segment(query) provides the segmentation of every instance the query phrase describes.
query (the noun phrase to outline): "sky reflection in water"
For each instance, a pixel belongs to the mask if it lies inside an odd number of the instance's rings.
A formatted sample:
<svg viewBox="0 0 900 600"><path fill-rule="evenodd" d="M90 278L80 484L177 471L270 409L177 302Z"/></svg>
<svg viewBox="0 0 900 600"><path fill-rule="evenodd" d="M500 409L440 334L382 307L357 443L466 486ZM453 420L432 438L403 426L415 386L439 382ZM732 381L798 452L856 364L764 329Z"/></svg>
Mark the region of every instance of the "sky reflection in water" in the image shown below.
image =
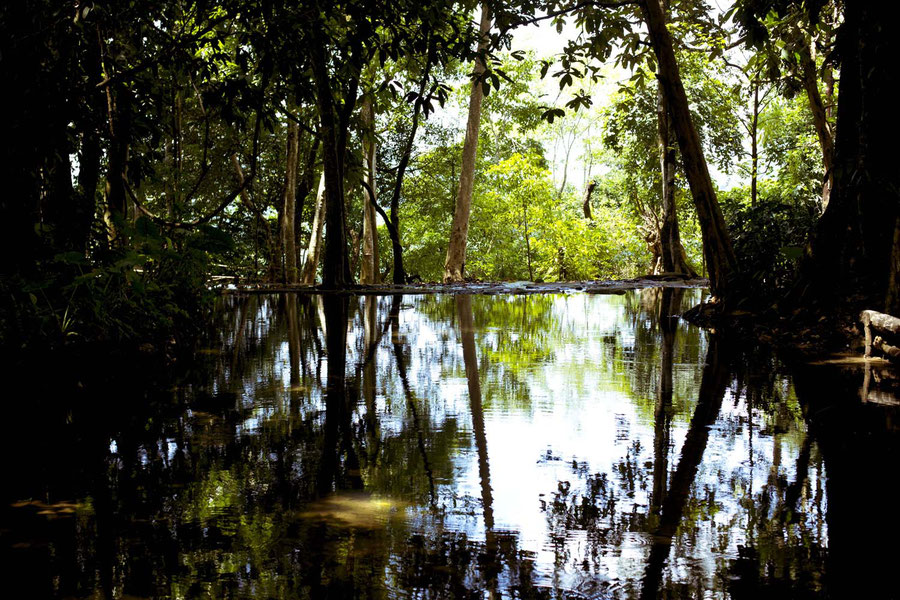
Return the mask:
<svg viewBox="0 0 900 600"><path fill-rule="evenodd" d="M653 290L620 295L364 297L233 297L221 302L216 340L199 358L203 366L175 391L156 391L149 409L99 422L74 418L20 473L3 516L4 563L29 574L36 596L114 597L548 597L571 598L820 597L844 589L836 568L829 581L829 525L836 522L826 487L827 456L845 456L832 449L828 420L811 432L808 403L798 400L794 381L770 358L740 356L726 342L668 316L699 301L699 290ZM881 408L864 416L881 428L878 445L896 454L895 438ZM823 379L819 371L798 376L815 392ZM856 534L843 524L837 532L852 547Z"/></svg>

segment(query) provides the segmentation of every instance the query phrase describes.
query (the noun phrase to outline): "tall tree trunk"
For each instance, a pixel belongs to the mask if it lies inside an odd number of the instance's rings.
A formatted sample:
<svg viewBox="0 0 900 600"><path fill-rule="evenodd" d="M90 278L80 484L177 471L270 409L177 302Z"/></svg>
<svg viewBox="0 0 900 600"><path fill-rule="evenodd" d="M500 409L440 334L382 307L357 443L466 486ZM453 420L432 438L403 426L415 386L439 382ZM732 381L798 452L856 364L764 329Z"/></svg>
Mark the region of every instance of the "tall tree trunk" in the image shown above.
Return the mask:
<svg viewBox="0 0 900 600"><path fill-rule="evenodd" d="M691 116L685 91L680 76L671 37L666 27L664 15L657 0L644 0L643 7L645 18L659 66L658 76L668 101L672 122L679 144L686 174L695 204L702 234L704 255L709 275L711 293L716 297L726 297L733 278L738 274L738 267L727 228L714 189L697 131Z"/></svg>
<svg viewBox="0 0 900 600"><path fill-rule="evenodd" d="M96 72L96 81L92 78L84 83L90 88L83 92L87 98L86 103L87 107L80 120L81 147L79 155L78 194L72 217L72 234L73 248L81 253L86 251L91 235L91 229L97 209L97 192L100 179L100 169L102 153L101 140L101 131L103 123L103 93L95 88L100 78L100 73ZM85 50L88 54L86 62L94 68L100 63L99 46L86 39ZM84 34L87 38L89 30L85 29Z"/></svg>
<svg viewBox="0 0 900 600"><path fill-rule="evenodd" d="M315 81L316 97L320 121L319 132L322 140L323 156L323 172L325 183L325 218L326 228L322 285L327 288L338 288L352 283L346 235L346 220L343 181L343 142L345 133L338 131L338 119L335 113L335 99L330 78L324 44L314 40L310 45L313 77ZM349 106L355 102L355 95L352 100L345 97L345 105Z"/></svg>
<svg viewBox="0 0 900 600"><path fill-rule="evenodd" d="M900 17L900 7L895 3L848 3L844 3L844 22L838 34L837 46L841 59L841 84L835 140L833 188L828 206L819 221L811 249L812 261L805 276L807 299L825 299L849 301L852 309L880 306L896 291L890 289L896 222L900 214L900 190L897 185L896 143L900 136L900 119L896 118L895 92L900 82L900 76L896 68L896 56L900 55L900 36L884 24L897 22Z"/></svg>
<svg viewBox="0 0 900 600"><path fill-rule="evenodd" d="M372 196L368 202L364 202L363 211L362 255L360 269L360 284L376 284L380 282L376 213L374 206L378 199ZM362 109L363 129L363 146L365 177L368 188L364 191L364 195L374 194L376 189L376 162L375 121L374 105L371 95L364 97Z"/></svg>
<svg viewBox="0 0 900 600"><path fill-rule="evenodd" d="M474 182L474 175L483 96L483 91L481 78L486 68L481 56L486 49L489 41L488 34L491 22L491 14L488 5L484 4L481 12L480 35L478 46L479 56L475 61L474 78L472 85L466 133L463 149L459 184L443 276L444 282L461 281L465 278L466 246Z"/></svg>
<svg viewBox="0 0 900 600"><path fill-rule="evenodd" d="M896 316L900 314L900 216L898 216L895 223L893 246L889 271L887 291L887 295L885 303L885 312Z"/></svg>
<svg viewBox="0 0 900 600"><path fill-rule="evenodd" d="M316 280L316 275L320 257L325 219L325 175L323 171L320 180L316 200L314 215L310 234L310 238L307 247L306 256L301 278L301 283L308 284L314 284Z"/></svg>
<svg viewBox="0 0 900 600"><path fill-rule="evenodd" d="M759 105L759 85L758 74L755 74L753 82L753 101L751 127L751 206L756 206L758 195L758 167L759 163L758 158L758 143Z"/></svg>
<svg viewBox="0 0 900 600"><path fill-rule="evenodd" d="M407 279L403 261L403 253L399 231L399 205L404 177L410 161L415 138L418 129L423 103L429 80L437 39L427 32L424 36L428 41L428 48L419 87L418 94L414 102L413 112L410 131L397 168L397 174L390 203L390 224L389 231L392 244L393 266L393 283L399 285L405 284Z"/></svg>
<svg viewBox="0 0 900 600"><path fill-rule="evenodd" d="M281 230L285 269L285 283L296 283L298 279L296 236L294 227L295 221L299 140L299 125L293 121L289 121L287 136L286 163L283 199L282 226Z"/></svg>
<svg viewBox="0 0 900 600"><path fill-rule="evenodd" d="M107 104L110 139L110 146L108 152L108 165L105 192L106 200L106 211L104 216L108 229L109 241L118 240L117 225L123 223L127 214L127 201L125 185L125 174L130 134L130 104L127 91L120 88L114 95L111 83L107 88Z"/></svg>
<svg viewBox="0 0 900 600"><path fill-rule="evenodd" d="M676 151L671 133L671 120L669 112L669 104L661 83L658 81L657 100L657 118L658 134L657 138L660 160L661 188L661 216L659 230L659 246L663 272L683 273L696 277L696 273L687 262L686 253L681 242L675 197Z"/></svg>
<svg viewBox="0 0 900 600"><path fill-rule="evenodd" d="M76 228L73 238L76 242L75 250L85 251L90 237L91 227L95 214L97 189L100 176L100 167L101 149L99 132L92 122L82 133L81 153L79 155L79 174L78 178L79 190L79 197L75 213L75 220L73 224Z"/></svg>
<svg viewBox="0 0 900 600"><path fill-rule="evenodd" d="M816 65L811 48L812 40L809 44L805 45L800 54L800 63L804 88L806 92L822 156L825 178L822 191L822 204L823 210L828 205L833 184L833 165L834 141L826 109L819 90Z"/></svg>

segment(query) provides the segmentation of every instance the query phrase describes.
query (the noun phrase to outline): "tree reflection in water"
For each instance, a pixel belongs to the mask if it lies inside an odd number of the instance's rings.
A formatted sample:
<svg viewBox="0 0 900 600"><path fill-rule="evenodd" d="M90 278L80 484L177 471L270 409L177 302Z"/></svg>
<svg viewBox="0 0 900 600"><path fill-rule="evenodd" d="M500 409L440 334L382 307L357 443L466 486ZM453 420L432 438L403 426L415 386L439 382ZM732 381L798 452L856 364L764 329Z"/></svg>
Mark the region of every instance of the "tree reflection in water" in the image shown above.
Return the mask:
<svg viewBox="0 0 900 600"><path fill-rule="evenodd" d="M844 597L861 588L876 598L890 571L891 554L867 549L875 531L889 538L897 526L872 503L894 496L888 469L897 456L895 407L858 401L861 372L809 366L790 374L769 356L743 351L671 317L698 299L695 293L669 289L618 296L408 297L286 296L225 298L210 346L173 391L171 385L89 386L78 396L54 394L49 381L34 403L12 403L8 416L15 425L4 440L5 485L0 524L4 566L28 579L29 597L198 597L221 598L424 597L617 598L658 597Z"/></svg>

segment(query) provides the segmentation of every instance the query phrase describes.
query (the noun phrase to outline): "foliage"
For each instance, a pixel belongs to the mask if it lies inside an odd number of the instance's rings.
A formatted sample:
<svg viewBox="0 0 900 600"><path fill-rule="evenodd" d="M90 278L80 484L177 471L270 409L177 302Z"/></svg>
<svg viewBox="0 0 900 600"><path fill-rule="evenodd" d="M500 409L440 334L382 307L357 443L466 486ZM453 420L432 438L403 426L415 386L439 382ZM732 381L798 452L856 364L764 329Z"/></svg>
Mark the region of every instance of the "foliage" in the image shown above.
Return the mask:
<svg viewBox="0 0 900 600"><path fill-rule="evenodd" d="M824 173L819 145L812 124L812 118L805 98L797 96L791 99L776 99L761 117L760 125L762 132L761 140L764 159L770 167L779 187L785 190L791 197L802 198L804 203L821 195Z"/></svg>
<svg viewBox="0 0 900 600"><path fill-rule="evenodd" d="M2 280L3 294L11 300L0 314L0 329L6 333L2 345L20 344L28 350L96 342L127 352L143 344L145 348L164 349L179 341L190 342L198 335L205 309L215 294L206 286L212 256L217 256L233 247L231 238L215 227L203 226L194 231L163 232L147 218L140 218L131 228L122 223L119 231L129 239L129 247L107 251L94 263L75 251L58 254L41 267L43 279L23 280Z"/></svg>
<svg viewBox="0 0 900 600"><path fill-rule="evenodd" d="M746 293L756 299L771 300L784 293L794 280L798 263L818 216L818 204L815 197L810 197L795 189L783 188L772 182L765 182L761 185L758 202L754 205L749 204L749 190L737 188L721 195L723 210L730 228L736 254L742 266L743 274L747 280Z"/></svg>
<svg viewBox="0 0 900 600"><path fill-rule="evenodd" d="M303 3L98 1L61 4L40 0L0 7L0 77L18 93L4 132L8 191L2 199L4 305L0 310L7 348L38 339L53 345L91 339L105 342L151 340L159 347L175 331L189 332L207 291L212 264L255 280L279 281L284 254L281 244L287 124L295 120L301 128L297 192L297 247L306 247L320 174L329 166L335 195L326 236L344 236L348 253L358 252L365 195L360 185L363 126L358 106L364 97L375 106L378 205L397 209L408 271L430 281L440 278L455 195L476 43L475 4L435 0L374 5L360 0ZM650 256L645 245L660 216L656 130L657 68L638 4L529 1L490 3L494 21L481 84L486 92L476 169L467 272L482 279L566 279L624 277L648 271ZM773 247L800 247L811 218L807 205L820 193L824 174L810 111L801 95L811 65L826 100L834 100L832 41L842 12L826 1L803 7L782 3L742 1L720 19L702 1L672 0L668 12L681 75L707 156L720 172L739 176L746 149L736 116L747 102L746 87L730 69L732 36L741 27L753 51L747 67L783 94L760 114L761 160L767 167L760 205L748 208L743 188L728 192L726 212L753 272L781 287L789 276L786 262L765 270ZM508 49L519 27L544 21L562 31L568 22L577 33L553 60ZM700 264L700 230L680 171L677 200L683 244L695 267ZM582 185L594 180L593 219L582 217ZM392 255L384 226L379 231L382 274L389 272ZM606 104L598 98L614 85L622 84Z"/></svg>

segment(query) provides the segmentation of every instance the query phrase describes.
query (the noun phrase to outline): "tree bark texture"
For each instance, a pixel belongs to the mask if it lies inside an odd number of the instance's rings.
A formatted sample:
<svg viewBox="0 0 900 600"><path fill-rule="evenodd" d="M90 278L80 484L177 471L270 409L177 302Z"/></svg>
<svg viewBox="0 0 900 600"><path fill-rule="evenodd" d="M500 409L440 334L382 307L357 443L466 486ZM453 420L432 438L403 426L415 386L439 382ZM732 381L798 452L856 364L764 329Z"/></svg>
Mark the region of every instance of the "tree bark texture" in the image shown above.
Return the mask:
<svg viewBox="0 0 900 600"><path fill-rule="evenodd" d="M304 265L301 276L301 283L307 284L311 284L315 283L322 243L323 231L325 220L325 176L323 172L321 176L316 198L316 202L309 242L308 242Z"/></svg>
<svg viewBox="0 0 900 600"><path fill-rule="evenodd" d="M658 83L657 98L657 106L658 146L660 158L661 190L661 215L659 231L659 241L662 271L673 273L685 273L694 277L696 273L687 262L686 253L681 242L675 194L676 190L675 180L676 174L676 151L671 133L671 119L669 113L669 104L661 83Z"/></svg>
<svg viewBox="0 0 900 600"><path fill-rule="evenodd" d="M296 237L294 226L295 222L299 139L299 125L291 120L288 125L286 156L285 179L283 199L282 226L281 230L285 269L285 283L297 283L298 277Z"/></svg>
<svg viewBox="0 0 900 600"><path fill-rule="evenodd" d="M758 198L759 153L758 151L760 102L759 104L759 84L758 75L754 75L753 86L753 102L751 124L750 128L751 136L751 206L755 206Z"/></svg>
<svg viewBox="0 0 900 600"><path fill-rule="evenodd" d="M895 221L893 246L889 271L889 276L887 292L885 304L885 311L890 314L896 315L900 315L900 215Z"/></svg>
<svg viewBox="0 0 900 600"><path fill-rule="evenodd" d="M117 239L116 224L124 221L127 213L127 199L125 187L125 175L131 126L130 117L130 105L128 92L120 89L114 94L112 85L107 85L107 102L109 125L109 134L108 165L105 192L106 200L106 211L105 218L108 228L109 240L113 241Z"/></svg>
<svg viewBox="0 0 900 600"><path fill-rule="evenodd" d="M363 220L361 261L360 268L360 284L376 284L380 282L376 213L374 205L377 201L376 197L371 197L363 205ZM368 185L364 191L364 195L374 194L376 189L376 160L375 121L374 104L371 97L367 95L363 102L362 110L363 126L363 146L365 178Z"/></svg>
<svg viewBox="0 0 900 600"><path fill-rule="evenodd" d="M844 4L844 21L837 38L838 51L841 58L841 85L835 140L833 188L828 206L819 221L811 248L811 261L804 276L804 300L837 300L850 303L849 308L866 308L885 305L887 299L896 298L896 277L891 260L898 255L896 225L900 212L900 189L898 185L896 147L900 134L900 121L896 114L896 90L900 84L900 73L896 68L896 58L900 53L900 38L889 24L899 22L900 6L895 3L856 3Z"/></svg>
<svg viewBox="0 0 900 600"><path fill-rule="evenodd" d="M644 13L654 51L659 65L658 77L668 100L670 114L681 152L686 176L693 196L702 233L704 255L709 275L711 293L717 297L724 297L738 272L738 267L727 228L720 208L704 156L698 133L691 117L688 102L676 61L671 37L666 27L664 15L657 0L646 0L643 4Z"/></svg>
<svg viewBox="0 0 900 600"><path fill-rule="evenodd" d="M819 90L815 61L812 55L810 45L806 45L801 53L800 59L803 85L806 92L822 156L825 179L823 183L822 198L822 208L826 208L830 199L831 191L833 184L833 164L834 142L830 124L828 120L827 111Z"/></svg>
<svg viewBox="0 0 900 600"><path fill-rule="evenodd" d="M335 98L329 73L324 44L313 41L310 46L312 71L315 82L316 100L320 121L319 133L322 141L323 155L323 172L325 183L325 217L326 233L324 241L324 255L322 285L326 288L339 288L352 282L346 236L346 218L344 198L342 134L338 130L338 120L335 110Z"/></svg>
<svg viewBox="0 0 900 600"><path fill-rule="evenodd" d="M466 133L463 149L460 177L443 276L444 282L461 281L465 278L465 269L467 236L473 191L475 166L483 96L481 77L485 71L485 65L480 55L487 49L491 18L490 8L485 3L482 7L478 48L479 56L475 61L474 78L471 91Z"/></svg>

